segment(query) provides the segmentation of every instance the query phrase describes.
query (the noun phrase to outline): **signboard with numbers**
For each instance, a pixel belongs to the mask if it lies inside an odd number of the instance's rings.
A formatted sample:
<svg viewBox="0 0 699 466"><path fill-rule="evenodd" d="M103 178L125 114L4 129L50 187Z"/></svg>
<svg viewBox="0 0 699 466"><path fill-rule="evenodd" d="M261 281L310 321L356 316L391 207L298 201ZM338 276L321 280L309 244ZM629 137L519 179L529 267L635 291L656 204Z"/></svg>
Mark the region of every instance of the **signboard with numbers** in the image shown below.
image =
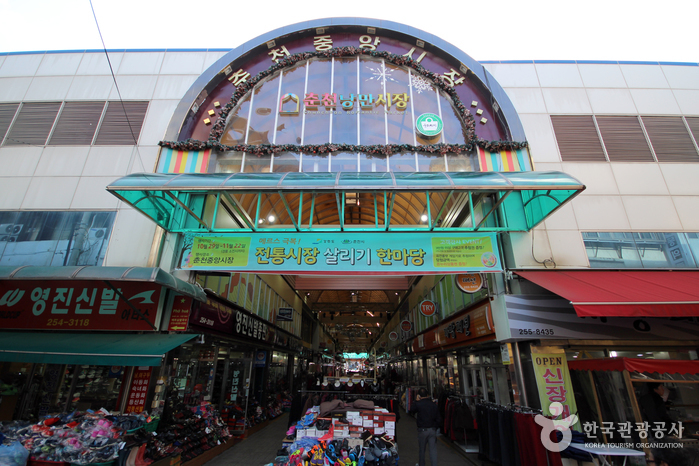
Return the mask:
<svg viewBox="0 0 699 466"><path fill-rule="evenodd" d="M130 387L126 407L125 405L124 413L139 413L144 412L149 383L152 371L152 367L148 366L143 366L141 367L137 367L134 371Z"/></svg>
<svg viewBox="0 0 699 466"><path fill-rule="evenodd" d="M107 330L152 331L152 327L127 304L113 289L103 282L87 280L83 281L36 281L12 280L0 282L0 328L9 329L91 330ZM157 327L160 319L159 308L163 288L155 284L143 282L115 282L114 285L145 317Z"/></svg>
<svg viewBox="0 0 699 466"><path fill-rule="evenodd" d="M192 303L192 297L178 296L174 299L168 327L168 331L187 331L189 320Z"/></svg>
<svg viewBox="0 0 699 466"><path fill-rule="evenodd" d="M381 274L392 275L404 273L421 274L442 274L467 271L494 272L503 271L494 233L409 233L385 232L379 233L346 233L267 233L263 235L237 234L203 234L195 236L190 250L183 255L181 268L193 270L243 270L247 272L268 273L324 274Z"/></svg>

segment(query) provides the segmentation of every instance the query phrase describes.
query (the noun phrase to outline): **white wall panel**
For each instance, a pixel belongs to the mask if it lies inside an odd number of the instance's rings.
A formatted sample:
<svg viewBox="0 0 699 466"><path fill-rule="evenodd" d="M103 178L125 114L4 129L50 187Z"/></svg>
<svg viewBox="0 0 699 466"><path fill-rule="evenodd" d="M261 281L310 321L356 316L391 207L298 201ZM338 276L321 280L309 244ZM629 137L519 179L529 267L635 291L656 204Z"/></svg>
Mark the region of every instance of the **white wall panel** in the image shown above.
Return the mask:
<svg viewBox="0 0 699 466"><path fill-rule="evenodd" d="M594 114L612 114L616 115L623 114L639 114L630 92L628 89L587 89L587 94Z"/></svg>
<svg viewBox="0 0 699 466"><path fill-rule="evenodd" d="M36 76L52 76L69 75L71 76L75 74L79 66L83 56L83 53L46 53L39 67L36 72Z"/></svg>
<svg viewBox="0 0 699 466"><path fill-rule="evenodd" d="M81 177L76 190L70 208L75 209L91 210L94 209L116 209L119 203L119 199L110 193L104 188L114 181L114 177Z"/></svg>
<svg viewBox="0 0 699 466"><path fill-rule="evenodd" d="M115 74L118 70L124 54L123 52L108 52L108 59L104 52L91 52L89 53L85 53L76 74L79 75L111 75L110 64Z"/></svg>
<svg viewBox="0 0 699 466"><path fill-rule="evenodd" d="M699 195L699 164L684 164L666 163L664 164L659 164L660 169L665 179L665 182L671 195Z"/></svg>
<svg viewBox="0 0 699 466"><path fill-rule="evenodd" d="M619 65L629 88L668 88L669 85L660 67L655 65L641 65L630 64L626 65Z"/></svg>
<svg viewBox="0 0 699 466"><path fill-rule="evenodd" d="M537 88L506 88L505 91L510 99L511 99L515 108L518 113L547 113L546 107L541 89Z"/></svg>
<svg viewBox="0 0 699 466"><path fill-rule="evenodd" d="M672 91L683 115L691 116L695 116L699 115L699 90L674 90Z"/></svg>
<svg viewBox="0 0 699 466"><path fill-rule="evenodd" d="M113 77L109 76L75 76L66 96L66 100L108 100L114 85Z"/></svg>
<svg viewBox="0 0 699 466"><path fill-rule="evenodd" d="M548 233L546 228L538 227L531 231L526 233L510 233L509 238L513 247L515 266L518 268L532 268L545 267L540 262L553 256L548 239ZM534 243L532 248L532 239Z"/></svg>
<svg viewBox="0 0 699 466"><path fill-rule="evenodd" d="M699 231L699 215L697 214L699 211L699 196L674 196L673 201L681 222L684 231Z"/></svg>
<svg viewBox="0 0 699 466"><path fill-rule="evenodd" d="M23 100L29 87L31 84L33 78L27 77L7 77L5 78L0 78L0 101L19 102Z"/></svg>
<svg viewBox="0 0 699 466"><path fill-rule="evenodd" d="M589 267L589 261L585 249L581 233L576 230L558 230L554 231L548 230L548 238L553 260L555 261L557 267L577 267L584 268Z"/></svg>
<svg viewBox="0 0 699 466"><path fill-rule="evenodd" d="M206 70L217 61L229 52L217 51L212 51L210 52L206 52L206 55L203 67L203 70ZM223 68L226 66L222 67Z"/></svg>
<svg viewBox="0 0 699 466"><path fill-rule="evenodd" d="M652 163L613 163L611 164L620 194L625 195L650 195L654 194L661 195L668 195L669 191L662 173L660 169L660 164Z"/></svg>
<svg viewBox="0 0 699 466"><path fill-rule="evenodd" d="M585 87L592 88L627 88L626 82L619 66L615 64L579 64L578 67L580 73Z"/></svg>
<svg viewBox="0 0 699 466"><path fill-rule="evenodd" d="M118 177L125 176L128 172L128 168L131 162L132 155L136 149L132 146L119 146L115 147L101 146L92 146L90 150L81 176L107 176Z"/></svg>
<svg viewBox="0 0 699 466"><path fill-rule="evenodd" d="M34 76L44 56L43 52L38 54L16 55L8 55L0 67L0 77L13 77L26 76L30 77Z"/></svg>
<svg viewBox="0 0 699 466"><path fill-rule="evenodd" d="M0 68L1 68L4 61L5 61L6 55L0 55Z"/></svg>
<svg viewBox="0 0 699 466"><path fill-rule="evenodd" d="M502 88L511 87L540 87L536 69L534 64L485 64L484 66L488 69L495 78Z"/></svg>
<svg viewBox="0 0 699 466"><path fill-rule="evenodd" d="M180 75L189 74L200 75L204 69L205 54L200 52L166 52L164 58L160 71L160 75L167 74L173 74Z"/></svg>
<svg viewBox="0 0 699 466"><path fill-rule="evenodd" d="M115 73L122 75L157 75L161 67L165 53L163 52L125 52L117 71L115 68Z"/></svg>
<svg viewBox="0 0 699 466"><path fill-rule="evenodd" d="M21 207L23 209L68 209L72 202L80 177L33 177L26 195Z"/></svg>
<svg viewBox="0 0 699 466"><path fill-rule="evenodd" d="M15 147L4 147L0 148L0 164L3 168L1 172L2 176L33 176L41 156L43 148L34 146L17 146Z"/></svg>
<svg viewBox="0 0 699 466"><path fill-rule="evenodd" d="M580 181L586 186L586 190L582 192L580 196L597 195L616 195L619 191L617 187L615 178L610 163L602 162L562 162L562 171L574 177Z"/></svg>
<svg viewBox="0 0 699 466"><path fill-rule="evenodd" d="M619 196L580 195L572 201L573 207L579 228L584 231L602 231L629 230L630 226L626 214L623 202Z"/></svg>
<svg viewBox="0 0 699 466"><path fill-rule="evenodd" d="M674 114L679 114L680 110L674 98L672 91L665 89L631 89L631 93L639 113L643 115Z"/></svg>
<svg viewBox="0 0 699 466"><path fill-rule="evenodd" d="M143 127L140 141L142 145L155 145L164 138L165 131L173 113L179 102L178 100L153 100L150 104Z"/></svg>
<svg viewBox="0 0 699 466"><path fill-rule="evenodd" d="M134 153L130 167L128 169L128 174L133 173L142 173L146 172L150 173L155 172L157 165L157 160L160 150L160 146L147 146L141 145Z"/></svg>
<svg viewBox="0 0 699 466"><path fill-rule="evenodd" d="M0 209L7 210L18 210L22 203L31 181L31 177L0 177Z"/></svg>
<svg viewBox="0 0 699 466"><path fill-rule="evenodd" d="M535 66L541 87L584 87L580 73L576 64L536 64Z"/></svg>
<svg viewBox="0 0 699 466"><path fill-rule="evenodd" d="M142 214L129 207L118 211L108 250L106 255L105 266L146 266L156 226Z"/></svg>
<svg viewBox="0 0 699 466"><path fill-rule="evenodd" d="M548 112L552 114L591 114L592 110L585 89L573 89L569 88L565 89L545 88L542 91Z"/></svg>
<svg viewBox="0 0 699 466"><path fill-rule="evenodd" d="M630 226L632 231L679 231L683 228L674 205L670 196L622 196L622 198L629 221Z"/></svg>
<svg viewBox="0 0 699 466"><path fill-rule="evenodd" d="M72 147L68 146L47 146L43 151L35 172L35 176L79 176L83 171L89 150L89 146Z"/></svg>
<svg viewBox="0 0 699 466"><path fill-rule="evenodd" d="M520 118L522 122L527 139L530 145L530 152L535 163L542 162L560 162L560 158L549 116L541 114L520 114Z"/></svg>
<svg viewBox="0 0 699 466"><path fill-rule="evenodd" d="M577 230L577 221L571 204L569 203L560 208L548 218L545 221L546 230L570 230L572 229Z"/></svg>
<svg viewBox="0 0 699 466"><path fill-rule="evenodd" d="M534 170L537 171L562 171L562 164L559 162L539 162L535 164Z"/></svg>
<svg viewBox="0 0 699 466"><path fill-rule="evenodd" d="M683 66L663 65L661 68L670 86L675 89L699 89L699 66Z"/></svg>
<svg viewBox="0 0 699 466"><path fill-rule="evenodd" d="M157 76L116 76L116 86L113 87L109 98L111 100L119 100L119 93L117 91L117 85L121 95L121 98L125 100L149 100L153 98L154 89L157 82Z"/></svg>
<svg viewBox="0 0 699 466"><path fill-rule="evenodd" d="M35 77L25 95L24 100L29 101L61 101L65 99L73 79L72 75L64 77Z"/></svg>
<svg viewBox="0 0 699 466"><path fill-rule="evenodd" d="M157 82L153 97L155 99L181 99L197 78L199 76L191 75L178 75L176 76L159 76Z"/></svg>

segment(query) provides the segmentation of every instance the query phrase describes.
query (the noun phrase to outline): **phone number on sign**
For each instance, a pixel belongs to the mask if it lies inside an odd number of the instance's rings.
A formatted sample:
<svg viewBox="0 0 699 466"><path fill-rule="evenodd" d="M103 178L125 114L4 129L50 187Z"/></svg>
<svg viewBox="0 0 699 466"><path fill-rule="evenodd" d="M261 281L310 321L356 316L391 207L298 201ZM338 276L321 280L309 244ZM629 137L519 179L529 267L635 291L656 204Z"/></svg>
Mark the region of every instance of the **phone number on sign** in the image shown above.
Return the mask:
<svg viewBox="0 0 699 466"><path fill-rule="evenodd" d="M47 326L65 326L74 327L88 326L90 321L87 319L48 319Z"/></svg>
<svg viewBox="0 0 699 466"><path fill-rule="evenodd" d="M548 329L518 329L519 335L527 335L548 336L553 336L554 334L554 329L550 328Z"/></svg>

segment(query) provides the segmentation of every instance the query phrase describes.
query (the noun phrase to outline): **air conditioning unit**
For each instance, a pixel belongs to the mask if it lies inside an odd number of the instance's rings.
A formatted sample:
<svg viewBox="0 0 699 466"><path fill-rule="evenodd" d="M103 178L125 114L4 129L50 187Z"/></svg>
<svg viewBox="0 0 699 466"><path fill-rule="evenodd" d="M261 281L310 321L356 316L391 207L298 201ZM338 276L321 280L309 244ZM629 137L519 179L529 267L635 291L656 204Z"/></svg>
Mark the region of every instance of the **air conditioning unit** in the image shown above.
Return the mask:
<svg viewBox="0 0 699 466"><path fill-rule="evenodd" d="M106 228L90 228L89 232L88 233L88 240L91 244L92 243L99 241L104 241L106 237Z"/></svg>
<svg viewBox="0 0 699 466"><path fill-rule="evenodd" d="M9 242L15 242L17 239L17 237L23 228L23 224L0 224L0 241Z"/></svg>

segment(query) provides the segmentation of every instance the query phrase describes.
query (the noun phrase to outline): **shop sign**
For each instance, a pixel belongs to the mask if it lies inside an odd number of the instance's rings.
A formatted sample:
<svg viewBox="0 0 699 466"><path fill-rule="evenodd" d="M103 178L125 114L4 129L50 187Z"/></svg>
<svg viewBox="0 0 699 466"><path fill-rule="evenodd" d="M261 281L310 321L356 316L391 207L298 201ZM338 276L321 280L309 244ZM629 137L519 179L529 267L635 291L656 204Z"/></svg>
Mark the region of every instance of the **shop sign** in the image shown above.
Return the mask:
<svg viewBox="0 0 699 466"><path fill-rule="evenodd" d="M495 331L492 321L491 305L487 303L461 314L444 319L437 328L421 334L412 342L413 352L422 351L437 350L441 348L450 347L493 335Z"/></svg>
<svg viewBox="0 0 699 466"><path fill-rule="evenodd" d="M402 331L406 332L410 332L412 329L412 322L411 322L408 320L403 320L400 327Z"/></svg>
<svg viewBox="0 0 699 466"><path fill-rule="evenodd" d="M276 320L279 321L293 321L293 308L279 308L277 312L277 316Z"/></svg>
<svg viewBox="0 0 699 466"><path fill-rule="evenodd" d="M435 302L428 300L424 300L420 303L419 308L421 314L427 317L431 317L436 314L437 306Z"/></svg>
<svg viewBox="0 0 699 466"><path fill-rule="evenodd" d="M509 343L506 343L501 345L500 350L501 348L501 354L502 364L505 365L509 365L512 363L510 355L511 351L511 347Z"/></svg>
<svg viewBox="0 0 699 466"><path fill-rule="evenodd" d="M582 339L649 340L653 341L664 340L695 340L699 334L699 317L670 317L666 318L628 317L579 317L570 302L557 296L537 295L507 295L505 299L510 331L510 340ZM499 339L505 341L505 337Z"/></svg>
<svg viewBox="0 0 699 466"><path fill-rule="evenodd" d="M153 327L140 316L110 287L101 281L19 281L9 280L0 283L0 328L15 329L84 330L82 331L105 330L152 331ZM120 293L128 299L147 319L157 327L160 319L159 308L162 287L149 282L113 282Z"/></svg>
<svg viewBox="0 0 699 466"><path fill-rule="evenodd" d="M433 138L437 136L442 132L443 126L442 119L437 115L433 113L424 113L419 116L416 121L416 129L418 133L427 138Z"/></svg>
<svg viewBox="0 0 699 466"><path fill-rule="evenodd" d="M484 280L481 274L476 273L474 274L462 274L456 275L455 279L457 287L462 291L466 293L472 294L480 291L483 286Z"/></svg>
<svg viewBox="0 0 699 466"><path fill-rule="evenodd" d="M124 413L140 413L144 411L152 371L152 367L146 366L137 367L134 371L129 391L127 402Z"/></svg>
<svg viewBox="0 0 699 466"><path fill-rule="evenodd" d="M275 334L264 320L246 311L233 308L216 300L209 298L206 303L199 303L195 311L191 320L191 324L197 327L201 327L243 339L264 342L272 342Z"/></svg>
<svg viewBox="0 0 699 466"><path fill-rule="evenodd" d="M178 296L174 299L168 327L168 331L187 331L189 320L192 302L192 297Z"/></svg>
<svg viewBox="0 0 699 466"><path fill-rule="evenodd" d="M495 233L407 233L393 232L369 233L268 233L252 236L248 233L201 234L194 237L191 249L182 257L181 268L191 270L219 270L264 273L350 274L365 273L391 275L408 273L415 274L441 274L461 272L465 270L480 272L498 272L502 270Z"/></svg>
<svg viewBox="0 0 699 466"><path fill-rule="evenodd" d="M265 367L266 365L267 355L267 351L262 350L258 350L255 357L254 367Z"/></svg>
<svg viewBox="0 0 699 466"><path fill-rule="evenodd" d="M559 416L563 419L568 418L571 414L577 414L577 409L569 371L566 356L564 352L554 353L538 353L532 352L532 358L543 414L546 416L552 416L555 418ZM551 404L556 402L562 404L562 412L551 412ZM578 425L577 430L581 430Z"/></svg>
<svg viewBox="0 0 699 466"><path fill-rule="evenodd" d="M279 105L279 115L298 115L301 110L301 103L303 103L303 113L318 114L353 114L365 112L370 113L376 113L378 109L384 111L380 113L395 114L401 114L406 110L411 97L406 93L396 93L370 94L338 93L324 92L318 88L322 92L306 92L302 101L295 93L287 93L280 98ZM396 110L391 110L394 105Z"/></svg>
<svg viewBox="0 0 699 466"><path fill-rule="evenodd" d="M392 341L396 341L398 340L398 336L397 332L394 331L389 333L389 339Z"/></svg>

